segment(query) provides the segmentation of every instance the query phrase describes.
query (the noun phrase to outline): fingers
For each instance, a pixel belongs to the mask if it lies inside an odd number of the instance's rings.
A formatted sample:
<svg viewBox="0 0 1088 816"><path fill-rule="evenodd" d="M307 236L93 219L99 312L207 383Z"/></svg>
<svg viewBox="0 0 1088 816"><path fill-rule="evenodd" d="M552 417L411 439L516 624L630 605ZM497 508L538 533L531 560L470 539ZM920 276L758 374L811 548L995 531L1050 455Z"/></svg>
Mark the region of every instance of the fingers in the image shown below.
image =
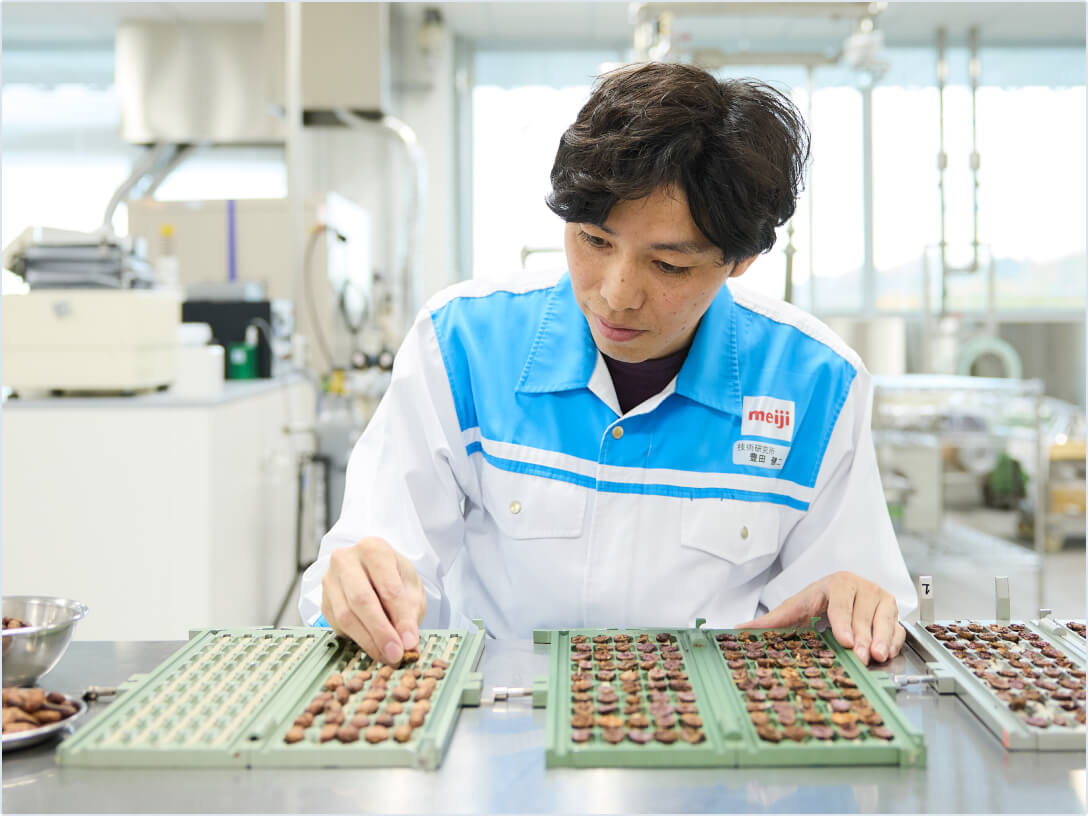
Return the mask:
<svg viewBox="0 0 1088 816"><path fill-rule="evenodd" d="M353 609L347 600L340 583L341 575L334 571L330 562L330 569L326 574L322 583L322 613L332 629L339 635L350 638L375 660L380 660L380 654L375 641L363 621Z"/></svg>
<svg viewBox="0 0 1088 816"><path fill-rule="evenodd" d="M873 638L874 617L880 600L879 594L868 586L862 585L855 588L853 610L851 624L854 642L853 651L863 664L868 664L870 657L870 648Z"/></svg>
<svg viewBox="0 0 1088 816"><path fill-rule="evenodd" d="M905 628L901 625L897 623L893 634L891 647L889 651L888 658L892 658L896 656L901 652L906 636Z"/></svg>
<svg viewBox="0 0 1088 816"><path fill-rule="evenodd" d="M415 568L408 559L398 553L398 567L405 585L409 587L415 598L415 642L411 644L405 642L405 648L414 648L418 646L419 639L418 628L425 616L427 605L425 588Z"/></svg>
<svg viewBox="0 0 1088 816"><path fill-rule="evenodd" d="M383 661L395 664L401 660L405 648L413 647L418 644L417 596L405 583L397 555L389 545L379 539L364 539L359 545L363 551L363 562L367 575L383 611L382 620L375 623L367 622L377 638Z"/></svg>
<svg viewBox="0 0 1088 816"><path fill-rule="evenodd" d="M827 577L828 592L827 615L833 633L838 643L847 648L853 648L856 644L853 624L855 597L857 593L856 577L849 573L841 572ZM865 661L868 656L866 651Z"/></svg>
<svg viewBox="0 0 1088 816"><path fill-rule="evenodd" d="M419 641L419 625L425 610L425 598L421 581L412 564L397 553L382 538L370 537L361 540L355 545L334 551L323 584L323 612L335 631L351 638L375 660L396 664L400 661L406 648L415 648Z"/></svg>
<svg viewBox="0 0 1088 816"><path fill-rule="evenodd" d="M809 624L811 617L822 614L825 595L821 582L816 582L784 601L772 610L757 618L737 625L737 629L760 628L781 628Z"/></svg>
<svg viewBox="0 0 1088 816"><path fill-rule="evenodd" d="M895 597L876 584L855 574L843 571L833 574L810 585L772 610L753 620L735 626L739 629L767 629L807 625L811 617L822 614L825 610L834 637L843 647L851 649L864 665L872 659L881 663L900 653L905 639L905 630L898 622L898 609Z"/></svg>
<svg viewBox="0 0 1088 816"><path fill-rule="evenodd" d="M891 649L898 624L898 611L896 599L889 593L879 589L880 597L872 622L872 643L869 651L874 661L883 662L893 656Z"/></svg>

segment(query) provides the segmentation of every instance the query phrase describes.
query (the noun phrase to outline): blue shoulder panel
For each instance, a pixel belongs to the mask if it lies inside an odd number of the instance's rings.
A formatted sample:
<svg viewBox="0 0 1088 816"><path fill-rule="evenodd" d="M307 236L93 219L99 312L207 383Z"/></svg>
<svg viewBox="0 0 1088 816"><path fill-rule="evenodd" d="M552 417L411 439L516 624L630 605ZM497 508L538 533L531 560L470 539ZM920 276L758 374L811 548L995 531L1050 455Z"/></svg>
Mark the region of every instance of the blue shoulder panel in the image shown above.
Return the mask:
<svg viewBox="0 0 1088 816"><path fill-rule="evenodd" d="M602 430L616 418L613 412L586 388L597 356L583 316L575 301L566 275L555 286L522 293L498 291L483 296L456 298L433 312L432 317L462 430L479 426L483 438L576 456L596 462ZM554 382L553 390L535 392L521 387L528 365L533 366L534 380ZM555 379L565 372L564 381Z"/></svg>
<svg viewBox="0 0 1088 816"><path fill-rule="evenodd" d="M677 391L650 413L624 418L624 444L614 446L602 435L617 415L587 388L596 358L596 349L571 289L568 276L551 287L522 293L499 291L481 296L455 298L431 314L462 430L478 427L483 438L631 468L776 477L808 488L813 486L832 431L857 372L853 364L825 344L794 327L736 304L727 291L716 299L704 321L678 379ZM786 441L745 432L742 399L765 398L793 404L792 437ZM600 490L645 492L659 480L647 473L634 484L597 484L589 477L488 455L477 442L467 452L480 453L495 467L583 484ZM790 447L784 466L776 471L734 462L734 445L742 439ZM661 487L670 496L675 487Z"/></svg>

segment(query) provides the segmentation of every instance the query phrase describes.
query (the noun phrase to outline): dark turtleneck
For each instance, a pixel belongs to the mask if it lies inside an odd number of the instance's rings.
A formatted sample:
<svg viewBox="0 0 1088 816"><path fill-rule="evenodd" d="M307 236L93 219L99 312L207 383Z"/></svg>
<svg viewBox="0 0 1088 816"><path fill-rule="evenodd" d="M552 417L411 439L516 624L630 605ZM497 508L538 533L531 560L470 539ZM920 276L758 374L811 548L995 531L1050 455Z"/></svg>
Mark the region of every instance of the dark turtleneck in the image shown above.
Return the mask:
<svg viewBox="0 0 1088 816"><path fill-rule="evenodd" d="M601 353L611 375L622 414L625 413L660 391L679 373L690 347L685 348L660 358L634 363L621 362Z"/></svg>

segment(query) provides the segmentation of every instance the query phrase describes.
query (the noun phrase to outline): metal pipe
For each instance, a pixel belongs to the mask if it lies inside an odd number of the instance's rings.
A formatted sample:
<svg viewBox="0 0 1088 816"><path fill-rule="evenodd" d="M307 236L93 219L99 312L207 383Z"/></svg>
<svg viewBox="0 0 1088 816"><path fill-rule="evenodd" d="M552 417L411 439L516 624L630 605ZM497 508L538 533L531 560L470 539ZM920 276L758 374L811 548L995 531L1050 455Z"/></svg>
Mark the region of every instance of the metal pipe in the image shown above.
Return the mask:
<svg viewBox="0 0 1088 816"><path fill-rule="evenodd" d="M814 160L811 156L807 168L808 211L807 215L808 225L808 255L809 277L809 309L810 313L815 313L815 287L814 240L814 192L813 188L814 180L813 166ZM814 66L810 64L806 67L807 83L807 108L806 115L810 138L813 132L814 92Z"/></svg>
<svg viewBox="0 0 1088 816"><path fill-rule="evenodd" d="M363 129L372 124L376 124L394 134L405 147L411 162L415 177L408 215L408 230L400 266L400 296L394 299L394 309L393 320L396 331L403 335L420 304L419 299L422 289L422 268L418 261L420 254L420 245L424 229L427 182L426 157L413 130L404 122L388 114L372 120L343 108L336 108L333 112L343 124L356 129Z"/></svg>
<svg viewBox="0 0 1088 816"><path fill-rule="evenodd" d="M285 67L284 71L285 127L285 155L287 190L287 239L290 300L295 304L302 303L301 286L304 274L306 238L305 234L304 199L306 192L304 181L302 123L303 107L301 76L302 28L302 8L300 2L287 2L285 9Z"/></svg>
<svg viewBox="0 0 1088 816"><path fill-rule="evenodd" d="M1036 583L1039 607L1046 606L1045 581L1042 559L1046 546L1046 532L1048 508L1046 504L1048 491L1047 482L1049 475L1049 452L1043 425L1044 403L1044 396L1041 389L1035 393L1034 410L1036 445L1036 470L1033 488L1034 520L1033 529L1033 546L1036 556Z"/></svg>
<svg viewBox="0 0 1088 816"><path fill-rule="evenodd" d="M662 12L670 12L678 16L716 16L720 15L769 17L774 16L800 17L853 18L860 19L873 14L872 3L868 2L777 2L773 3L751 2L704 3L696 2L658 2L642 4L636 7L632 16L635 24L654 17Z"/></svg>
<svg viewBox="0 0 1088 816"><path fill-rule="evenodd" d="M115 191L108 203L104 213L101 229L103 235L113 236L112 220L117 208L144 177L176 150L177 146L172 143L165 142L154 145L138 159L130 174Z"/></svg>
<svg viewBox="0 0 1088 816"><path fill-rule="evenodd" d="M972 148L969 158L972 175L973 199L973 235L972 239L973 259L970 268L971 273L977 271L980 265L979 224L979 180L980 156L977 147L977 95L980 77L980 62L978 54L978 29L973 27L968 30L968 43L969 55L968 70L970 83Z"/></svg>
<svg viewBox="0 0 1088 816"><path fill-rule="evenodd" d="M872 314L875 310L875 288L874 231L873 150L873 136L872 83L868 83L861 89L862 105L862 131L863 211L863 266L862 289L863 302L862 307L865 314Z"/></svg>
<svg viewBox="0 0 1088 816"><path fill-rule="evenodd" d="M932 297L930 277L929 251L931 246L927 245L923 250L921 261L922 269L922 313L923 317L921 347L921 371L927 373L932 371L932 340L934 329L931 303Z"/></svg>
<svg viewBox="0 0 1088 816"><path fill-rule="evenodd" d="M190 144L179 144L173 156L152 174L152 178L147 187L141 194L141 198L150 199L165 180L193 151L194 145Z"/></svg>
<svg viewBox="0 0 1088 816"><path fill-rule="evenodd" d="M784 300L788 303L793 303L793 259L797 250L793 244L794 226L792 217L787 224L787 242L783 250L786 258L785 271Z"/></svg>
<svg viewBox="0 0 1088 816"><path fill-rule="evenodd" d="M941 290L940 294L939 315L945 314L947 291L945 276L945 271L947 264L945 173L947 166L947 154L945 150L944 117L944 94L948 71L945 49L946 32L944 28L938 28L936 34L936 46L937 54L936 77L938 96L939 126L939 150L937 158L938 172L940 234L938 247L940 262L939 269Z"/></svg>

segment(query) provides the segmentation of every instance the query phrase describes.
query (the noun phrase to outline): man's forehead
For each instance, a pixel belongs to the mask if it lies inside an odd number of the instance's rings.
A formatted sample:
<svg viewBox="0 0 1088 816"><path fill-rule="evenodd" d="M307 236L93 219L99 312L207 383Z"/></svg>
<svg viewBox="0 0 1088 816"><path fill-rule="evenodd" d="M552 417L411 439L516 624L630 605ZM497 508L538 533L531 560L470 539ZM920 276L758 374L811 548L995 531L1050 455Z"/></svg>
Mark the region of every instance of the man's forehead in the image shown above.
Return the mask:
<svg viewBox="0 0 1088 816"><path fill-rule="evenodd" d="M649 249L687 254L701 254L718 249L696 225L691 215L687 198L683 190L671 185L657 188L642 198L620 200L613 205L604 223L595 225L610 235L617 235L616 221L631 215L641 219L648 211L652 211L655 228L660 224L660 229L654 229L648 234L640 234L637 238L647 240ZM640 233L645 225L640 223Z"/></svg>

